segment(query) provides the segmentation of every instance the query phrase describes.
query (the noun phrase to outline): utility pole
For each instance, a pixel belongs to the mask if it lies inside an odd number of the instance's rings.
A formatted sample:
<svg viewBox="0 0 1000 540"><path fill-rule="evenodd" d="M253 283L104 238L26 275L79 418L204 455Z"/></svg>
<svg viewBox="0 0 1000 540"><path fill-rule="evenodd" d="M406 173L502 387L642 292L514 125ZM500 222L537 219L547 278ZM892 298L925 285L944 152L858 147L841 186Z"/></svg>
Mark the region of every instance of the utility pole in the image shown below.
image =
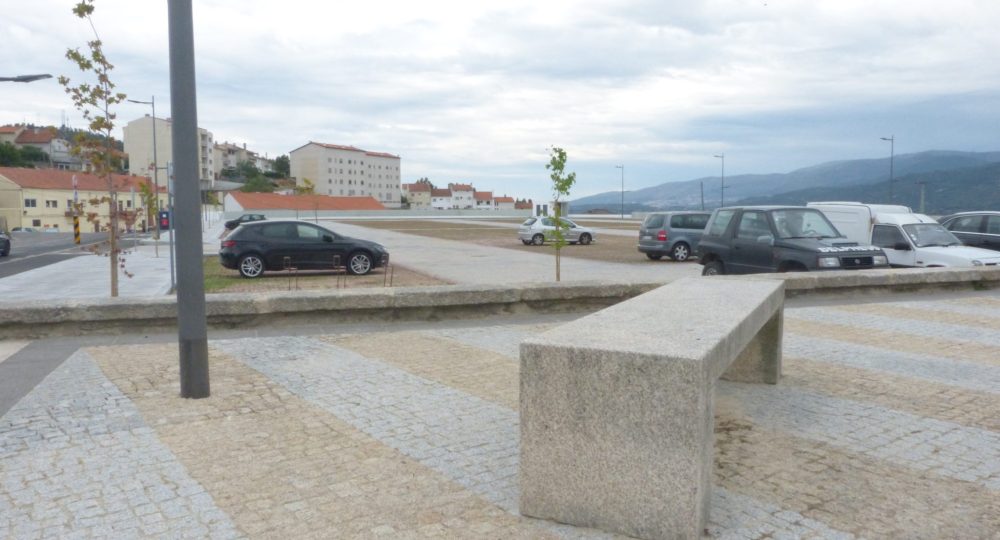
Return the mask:
<svg viewBox="0 0 1000 540"><path fill-rule="evenodd" d="M894 169L893 171L894 163L894 134L889 137L880 137L881 140L890 142L890 166L889 189L889 199L890 205L894 200Z"/></svg>
<svg viewBox="0 0 1000 540"><path fill-rule="evenodd" d="M723 152L722 154L718 155L714 155L714 157L721 159L721 172L720 195L720 207L724 207L724 190L726 189L725 180L725 156Z"/></svg>
<svg viewBox="0 0 1000 540"><path fill-rule="evenodd" d="M620 215L620 219L623 220L624 218L624 164L616 165L616 168L621 169L621 192Z"/></svg>
<svg viewBox="0 0 1000 540"><path fill-rule="evenodd" d="M200 200L196 84L195 75L192 0L168 0L171 107L173 118L172 140L173 144L176 199L173 228L179 237L176 243L178 271L177 303L180 374L180 396L187 398L204 398L210 396L206 309L205 305Z"/></svg>
<svg viewBox="0 0 1000 540"><path fill-rule="evenodd" d="M705 210L704 199L704 180L700 181L700 186L701 206L701 210L704 211Z"/></svg>
<svg viewBox="0 0 1000 540"><path fill-rule="evenodd" d="M920 187L920 193L919 212L924 215L925 212L925 191L926 181L921 181L917 183Z"/></svg>

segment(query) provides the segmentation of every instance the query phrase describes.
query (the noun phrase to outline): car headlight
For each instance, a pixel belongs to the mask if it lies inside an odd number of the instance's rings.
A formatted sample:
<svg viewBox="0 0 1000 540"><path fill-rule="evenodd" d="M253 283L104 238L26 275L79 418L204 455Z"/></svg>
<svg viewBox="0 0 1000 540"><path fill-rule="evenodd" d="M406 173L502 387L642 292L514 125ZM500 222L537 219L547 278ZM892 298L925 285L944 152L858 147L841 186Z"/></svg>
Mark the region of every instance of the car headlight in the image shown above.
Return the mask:
<svg viewBox="0 0 1000 540"><path fill-rule="evenodd" d="M840 262L838 257L819 257L818 260L818 266L821 268L833 268L840 267Z"/></svg>
<svg viewBox="0 0 1000 540"><path fill-rule="evenodd" d="M982 266L985 264L980 260L972 260L971 262L973 266Z"/></svg>
<svg viewBox="0 0 1000 540"><path fill-rule="evenodd" d="M883 255L874 255L873 258L873 266L888 266L888 261L887 256Z"/></svg>

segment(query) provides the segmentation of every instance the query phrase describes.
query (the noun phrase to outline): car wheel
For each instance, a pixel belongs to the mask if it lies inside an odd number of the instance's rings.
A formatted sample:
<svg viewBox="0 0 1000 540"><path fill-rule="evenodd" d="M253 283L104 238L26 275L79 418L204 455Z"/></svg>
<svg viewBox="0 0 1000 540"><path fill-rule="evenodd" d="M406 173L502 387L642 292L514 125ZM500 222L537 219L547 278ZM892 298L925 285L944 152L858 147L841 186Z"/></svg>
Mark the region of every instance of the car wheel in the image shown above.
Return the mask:
<svg viewBox="0 0 1000 540"><path fill-rule="evenodd" d="M253 254L242 256L239 263L239 272L243 278L256 278L263 274L264 268L264 264L262 259L259 255Z"/></svg>
<svg viewBox="0 0 1000 540"><path fill-rule="evenodd" d="M537 234L532 237L531 243L534 245L539 246L543 244L544 242L544 236L541 234Z"/></svg>
<svg viewBox="0 0 1000 540"><path fill-rule="evenodd" d="M673 246L671 253L671 258L675 261L679 262L683 262L687 260L690 256L690 248L686 243L680 242Z"/></svg>
<svg viewBox="0 0 1000 540"><path fill-rule="evenodd" d="M653 253L649 252L651 253L646 253L647 258L651 260L660 260L662 257L662 255L658 253Z"/></svg>
<svg viewBox="0 0 1000 540"><path fill-rule="evenodd" d="M705 264L703 268L702 274L703 276L724 275L724 267L722 261L712 261Z"/></svg>
<svg viewBox="0 0 1000 540"><path fill-rule="evenodd" d="M591 243L592 239L591 235L586 233L583 233L579 238L579 243L582 245L588 245Z"/></svg>
<svg viewBox="0 0 1000 540"><path fill-rule="evenodd" d="M372 268L372 259L370 255L364 252L358 252L350 255L347 268L350 273L356 275L363 275L369 273Z"/></svg>

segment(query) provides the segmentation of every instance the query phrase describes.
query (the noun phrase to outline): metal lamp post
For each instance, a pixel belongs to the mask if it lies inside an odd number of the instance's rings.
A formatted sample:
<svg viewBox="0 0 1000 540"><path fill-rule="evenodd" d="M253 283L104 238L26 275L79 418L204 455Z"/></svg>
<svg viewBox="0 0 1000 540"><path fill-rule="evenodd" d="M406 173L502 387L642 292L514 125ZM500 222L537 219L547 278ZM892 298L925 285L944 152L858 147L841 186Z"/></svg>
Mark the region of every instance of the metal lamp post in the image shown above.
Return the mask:
<svg viewBox="0 0 1000 540"><path fill-rule="evenodd" d="M889 189L889 200L891 204L894 200L894 173L893 169L894 161L894 134L889 137L880 137L881 140L890 142L890 166Z"/></svg>
<svg viewBox="0 0 1000 540"><path fill-rule="evenodd" d="M159 240L160 236L158 223L160 207L159 200L159 193L158 174L159 166L157 152L157 147L156 130L157 132L155 109L155 96L152 96L150 101L144 101L129 99L127 101L138 104L143 104L150 105L152 109L152 132L153 154L153 176L155 200L155 217L154 221L157 222L154 228L154 239ZM158 255L158 243L154 243Z"/></svg>
<svg viewBox="0 0 1000 540"><path fill-rule="evenodd" d="M624 164L614 166L621 170L621 192L620 215L620 219L623 220L624 218Z"/></svg>
<svg viewBox="0 0 1000 540"><path fill-rule="evenodd" d="M11 77L0 77L0 82L20 82L24 83L31 82L44 79L52 78L52 74L35 74L33 75L23 75Z"/></svg>
<svg viewBox="0 0 1000 540"><path fill-rule="evenodd" d="M721 172L720 195L720 207L724 207L724 190L726 189L725 180L725 157L724 153L718 155L714 155L715 158L721 159Z"/></svg>

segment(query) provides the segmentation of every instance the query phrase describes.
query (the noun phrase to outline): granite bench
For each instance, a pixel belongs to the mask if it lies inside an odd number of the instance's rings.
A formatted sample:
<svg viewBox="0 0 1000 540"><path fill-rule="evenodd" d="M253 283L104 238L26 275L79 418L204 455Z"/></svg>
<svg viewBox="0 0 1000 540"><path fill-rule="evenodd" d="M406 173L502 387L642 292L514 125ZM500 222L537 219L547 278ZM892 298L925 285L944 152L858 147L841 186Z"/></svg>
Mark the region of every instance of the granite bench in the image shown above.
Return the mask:
<svg viewBox="0 0 1000 540"><path fill-rule="evenodd" d="M774 384L780 379L783 312L783 282L767 280L727 280L687 277L523 341L520 350L520 512L524 515L644 538L699 538L707 524L713 465L714 390L717 379Z"/></svg>

